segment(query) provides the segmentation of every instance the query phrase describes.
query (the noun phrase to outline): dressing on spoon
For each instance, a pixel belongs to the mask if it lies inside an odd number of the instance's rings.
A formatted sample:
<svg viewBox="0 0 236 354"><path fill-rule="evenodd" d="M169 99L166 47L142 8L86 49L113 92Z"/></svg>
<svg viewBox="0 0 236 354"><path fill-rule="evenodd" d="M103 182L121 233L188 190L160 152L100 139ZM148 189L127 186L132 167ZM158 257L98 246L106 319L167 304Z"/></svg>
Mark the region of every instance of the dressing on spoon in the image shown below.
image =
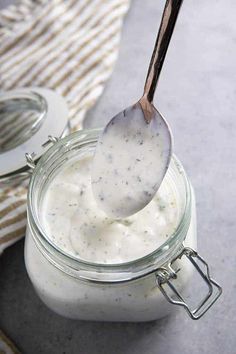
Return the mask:
<svg viewBox="0 0 236 354"><path fill-rule="evenodd" d="M92 186L94 196L99 207L109 215L116 218L125 217L133 214L146 206L153 198L161 184L169 165L172 152L172 142L171 133L167 123L153 105L153 99L155 90L178 14L183 0L167 0L164 10L162 19L149 68L142 98L135 104L121 112L110 120L103 131L98 141L94 157L92 169Z"/></svg>

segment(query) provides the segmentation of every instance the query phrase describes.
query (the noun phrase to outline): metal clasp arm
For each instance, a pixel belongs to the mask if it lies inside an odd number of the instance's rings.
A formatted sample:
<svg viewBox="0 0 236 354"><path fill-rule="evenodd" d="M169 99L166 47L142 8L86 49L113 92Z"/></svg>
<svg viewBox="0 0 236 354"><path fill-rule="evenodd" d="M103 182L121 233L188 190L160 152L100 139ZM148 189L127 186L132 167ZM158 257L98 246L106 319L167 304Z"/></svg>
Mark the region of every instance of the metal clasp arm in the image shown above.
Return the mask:
<svg viewBox="0 0 236 354"><path fill-rule="evenodd" d="M26 153L25 156L27 164L30 168L30 169L31 174L32 172L36 166L35 160L34 159L36 155L34 152L32 153ZM48 138L48 140L41 146L46 147L51 144L55 144L58 140L59 142L59 138L49 135Z"/></svg>
<svg viewBox="0 0 236 354"><path fill-rule="evenodd" d="M208 264L197 252L190 248L185 247L172 262L168 264L168 267L164 268L159 268L156 273L157 284L162 293L165 297L170 303L184 307L187 312L192 319L196 320L203 316L208 309L212 306L222 293L222 289L216 281L211 278ZM203 298L195 309L191 310L191 309L182 296L173 284L171 280L177 278L177 272L173 270L172 265L177 259L181 259L183 255L187 257L190 262L191 262L202 278L206 283L208 287L208 291L207 295ZM176 300L166 292L163 286L165 284L170 288L177 298ZM198 259L206 268L206 272L204 273L197 263L195 259Z"/></svg>

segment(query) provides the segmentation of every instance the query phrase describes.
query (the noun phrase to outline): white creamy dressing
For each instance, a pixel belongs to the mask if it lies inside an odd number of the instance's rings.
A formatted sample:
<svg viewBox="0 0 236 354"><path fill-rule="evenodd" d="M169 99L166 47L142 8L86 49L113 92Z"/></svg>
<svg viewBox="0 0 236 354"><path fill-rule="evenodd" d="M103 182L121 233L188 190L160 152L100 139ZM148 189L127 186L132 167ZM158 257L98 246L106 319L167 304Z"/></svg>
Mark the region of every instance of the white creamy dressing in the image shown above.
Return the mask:
<svg viewBox="0 0 236 354"><path fill-rule="evenodd" d="M137 104L120 113L109 122L98 141L95 152L92 170L92 184L94 196L100 208L105 211L107 215L114 217L125 217L134 214L143 208L151 201L161 184L169 164L171 145L171 138L169 130L166 123L154 108L152 120L147 124L140 105Z"/></svg>
<svg viewBox="0 0 236 354"><path fill-rule="evenodd" d="M121 263L140 258L152 252L165 242L170 235L174 232L178 224L180 215L179 214L178 199L166 177L154 198L146 207L139 212L129 217L122 219L116 219L108 217L98 206L93 195L91 183L91 173L92 157L88 156L76 161L71 162L64 166L52 180L48 186L41 204L41 212L42 224L46 234L59 248L72 255L81 259L97 263Z"/></svg>

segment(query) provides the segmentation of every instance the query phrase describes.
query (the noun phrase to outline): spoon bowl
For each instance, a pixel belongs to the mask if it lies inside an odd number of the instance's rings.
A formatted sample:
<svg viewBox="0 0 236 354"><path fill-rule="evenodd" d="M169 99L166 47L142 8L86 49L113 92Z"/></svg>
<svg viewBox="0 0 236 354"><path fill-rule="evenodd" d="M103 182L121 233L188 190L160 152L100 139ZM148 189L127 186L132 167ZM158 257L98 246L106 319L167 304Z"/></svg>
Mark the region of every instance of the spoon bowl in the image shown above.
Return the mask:
<svg viewBox="0 0 236 354"><path fill-rule="evenodd" d="M99 197L96 200L100 208L106 212L108 216L117 217L124 217L135 213L147 205L156 193L163 179L169 164L172 152L172 140L170 130L166 122L159 112L153 106L153 115L149 124L146 123L140 102L126 109L111 119L99 139L97 145L96 152L93 163L92 177L93 175L92 186L94 195Z"/></svg>
<svg viewBox="0 0 236 354"><path fill-rule="evenodd" d="M169 165L172 153L172 137L169 126L163 117L153 105L153 98L164 60L182 2L184 0L167 0L164 10L158 34L148 71L144 89L144 93L140 100L132 106L124 110L111 119L103 131L98 141L94 157L92 169L92 183L93 193L99 207L110 216L117 218L126 217L137 212L146 206L153 198L161 184Z"/></svg>

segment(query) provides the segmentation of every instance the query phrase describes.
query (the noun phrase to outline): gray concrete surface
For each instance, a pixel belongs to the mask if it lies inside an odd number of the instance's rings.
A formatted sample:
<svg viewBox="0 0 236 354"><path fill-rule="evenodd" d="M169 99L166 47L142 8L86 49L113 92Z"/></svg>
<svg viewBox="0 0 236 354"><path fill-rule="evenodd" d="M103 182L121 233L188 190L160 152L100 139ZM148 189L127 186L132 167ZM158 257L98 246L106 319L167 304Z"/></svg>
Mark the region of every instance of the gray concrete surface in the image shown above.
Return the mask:
<svg viewBox="0 0 236 354"><path fill-rule="evenodd" d="M236 93L236 2L232 0L219 1L187 0L184 4L168 55L155 99L156 105L167 118L173 130L175 141L175 152L183 163L194 185L197 198L199 251L210 263L213 275L222 284L224 292L221 298L209 312L199 321L191 321L182 309L175 311L172 316L156 322L131 324L82 322L67 320L56 315L46 308L36 296L25 271L23 256L23 241L8 249L0 259L0 325L25 354L72 354L76 353L89 354L199 354L232 354L236 352L236 274L236 245L235 241L236 229L235 223L236 191L235 183L236 177L236 122L235 115ZM87 116L85 126L101 126L113 115L140 97L147 67L164 1L148 0L133 0L132 7L126 19L122 38L120 56L114 73L106 88L104 95L93 110Z"/></svg>

